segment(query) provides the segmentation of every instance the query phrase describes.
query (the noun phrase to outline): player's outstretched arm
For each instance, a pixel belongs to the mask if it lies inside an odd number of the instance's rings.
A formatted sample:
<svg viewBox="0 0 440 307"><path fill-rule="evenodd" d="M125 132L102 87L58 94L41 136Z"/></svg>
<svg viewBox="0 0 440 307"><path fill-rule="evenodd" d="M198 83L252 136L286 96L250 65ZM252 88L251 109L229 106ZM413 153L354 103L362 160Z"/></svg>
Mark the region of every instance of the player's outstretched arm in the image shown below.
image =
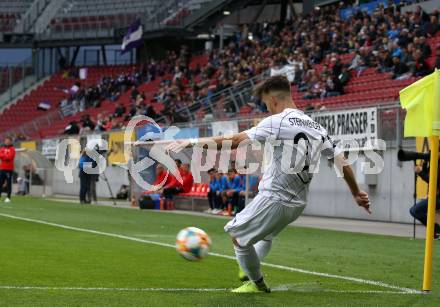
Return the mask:
<svg viewBox="0 0 440 307"><path fill-rule="evenodd" d="M357 182L353 171L350 165L347 164L344 156L341 154L335 157L335 162L340 170L342 168L343 175L345 181L349 187L352 194L357 204L362 207L371 215L370 205L370 201L367 193L361 190L360 189Z"/></svg>
<svg viewBox="0 0 440 307"><path fill-rule="evenodd" d="M177 140L172 142L166 146L166 150L171 151L176 153L179 152L185 148L194 146L198 144L203 144L212 143L212 142L216 144L218 149L220 150L224 141L232 141L231 148L233 149L237 148L240 143L245 140L250 138L245 132L241 132L236 134L224 136L209 137L197 139L193 139Z"/></svg>

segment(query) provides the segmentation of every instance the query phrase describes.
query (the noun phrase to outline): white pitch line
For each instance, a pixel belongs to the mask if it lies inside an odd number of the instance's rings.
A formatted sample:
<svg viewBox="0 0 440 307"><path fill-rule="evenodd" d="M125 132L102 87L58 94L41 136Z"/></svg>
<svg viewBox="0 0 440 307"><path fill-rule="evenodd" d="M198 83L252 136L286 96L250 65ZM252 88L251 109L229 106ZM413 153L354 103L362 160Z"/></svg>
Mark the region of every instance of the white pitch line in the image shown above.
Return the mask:
<svg viewBox="0 0 440 307"><path fill-rule="evenodd" d="M183 292L218 292L227 291L230 289L222 288L117 288L95 287L59 287L37 286L0 286L0 290L4 289L5 290L46 290L51 291L55 290L66 291L95 291L128 292L178 292L176 291Z"/></svg>
<svg viewBox="0 0 440 307"><path fill-rule="evenodd" d="M349 281L357 283L377 286L397 290L403 293L412 293L416 294L422 292L415 289L407 288L389 284L379 281L370 280L347 276L312 271L286 266L263 262L262 265L268 267L275 268L286 271L303 273L304 274L337 279ZM175 249L175 245L137 238L123 235L76 227L39 220L6 214L0 213L1 216L13 219L36 223L55 227L65 229L111 237L149 244L154 245L171 248ZM210 255L227 259L236 260L235 257L217 253L210 253Z"/></svg>
<svg viewBox="0 0 440 307"><path fill-rule="evenodd" d="M38 286L0 286L0 290L30 290L53 291L84 291L123 292L228 292L232 289L224 288L119 288L97 287L60 287ZM410 295L415 293L396 291L365 290L343 290L321 289L306 289L284 288L281 286L280 288L276 287L271 292L284 292L313 293L323 292L351 294L391 294Z"/></svg>

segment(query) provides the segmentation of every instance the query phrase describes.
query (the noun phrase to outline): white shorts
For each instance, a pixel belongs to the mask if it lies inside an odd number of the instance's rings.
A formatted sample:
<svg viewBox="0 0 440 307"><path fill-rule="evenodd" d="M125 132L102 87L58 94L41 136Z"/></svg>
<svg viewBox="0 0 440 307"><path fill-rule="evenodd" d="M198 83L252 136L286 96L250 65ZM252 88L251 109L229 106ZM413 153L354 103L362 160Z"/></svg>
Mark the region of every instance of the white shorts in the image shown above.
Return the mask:
<svg viewBox="0 0 440 307"><path fill-rule="evenodd" d="M234 238L235 238L240 246L247 246L250 244L254 244L262 239L270 240L280 232L289 224L296 220L300 215L304 209L305 205L291 206L284 205L279 202L263 196L257 195L245 208L244 210L237 214L235 218L227 223L224 229L228 233Z"/></svg>

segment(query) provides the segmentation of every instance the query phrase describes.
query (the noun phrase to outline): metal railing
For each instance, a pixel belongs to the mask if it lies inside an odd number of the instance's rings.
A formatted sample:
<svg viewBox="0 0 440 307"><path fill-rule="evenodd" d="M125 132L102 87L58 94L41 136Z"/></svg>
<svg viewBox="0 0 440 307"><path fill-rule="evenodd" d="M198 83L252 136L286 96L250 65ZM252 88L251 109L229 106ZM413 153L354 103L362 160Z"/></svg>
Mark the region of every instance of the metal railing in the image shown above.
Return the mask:
<svg viewBox="0 0 440 307"><path fill-rule="evenodd" d="M377 104L357 105L350 107L345 106L335 107L330 110L323 110L306 112L307 115L317 114L321 112L333 112L367 108L377 108L377 134L378 138L384 140L387 144L387 148L408 147L415 147L414 138L403 138L403 125L405 116L405 112L401 107L398 101L391 101L387 103L382 102ZM219 120L214 118L210 120L196 121L189 123L177 123L171 125L181 128L191 127L192 128L199 128L199 133L200 137L207 137L212 136L212 123ZM254 114L252 113L240 116L235 115L235 116L224 120L232 120L237 121L240 132L255 126L256 121L269 115L264 113Z"/></svg>
<svg viewBox="0 0 440 307"><path fill-rule="evenodd" d="M20 95L37 82L41 79L38 75L32 57L31 57L18 64L0 66L0 111L12 100Z"/></svg>
<svg viewBox="0 0 440 307"><path fill-rule="evenodd" d="M52 1L50 0L35 0L31 5L27 11L22 16L20 20L16 25L14 31L18 33L24 33L29 32L31 31L33 26L36 22L49 3Z"/></svg>
<svg viewBox="0 0 440 307"><path fill-rule="evenodd" d="M184 19L190 16L179 17L179 12L185 10L191 13L195 10L191 5L192 0L174 0L172 1L163 1L159 7L152 8L147 6L142 10L119 12L120 14L99 16L99 11L96 15L90 16L66 16L59 12L44 32L35 34L38 40L69 39L111 38L125 34L125 29L139 17L142 23L144 32L148 32L160 30L182 28L184 27ZM179 22L173 23L168 22L173 16L177 16ZM73 18L79 22L65 22L64 17ZM203 3L199 9L204 7ZM152 15L150 11L154 12Z"/></svg>
<svg viewBox="0 0 440 307"><path fill-rule="evenodd" d="M405 112L401 107L398 101L391 101L388 103L382 103L375 105L368 105L362 106L358 105L351 107L334 107L331 112L356 110L360 109L373 107L377 109L377 138L385 141L388 148L406 147L405 148L415 147L415 138L403 138L403 125L405 116ZM208 137L213 136L212 124L218 120L213 119L209 121L196 121L188 123L179 123L171 125L179 128L197 128L199 137ZM234 117L226 120L237 122L238 130L243 131L251 128L261 119L268 116L267 112L266 113L250 114ZM49 116L38 119L30 125L34 125L34 128L37 128L39 124L49 125L54 119L61 118L60 112L54 112ZM109 134L113 132L117 132L122 130L114 130L107 132L89 132L94 135L100 134L102 138L108 140ZM307 112L308 115L316 115L322 112L328 112L328 110ZM72 136L60 136L53 139L63 139ZM41 142L37 142L37 148L41 150ZM170 125L166 125L161 129L166 130ZM87 133L80 136L86 139ZM24 125L20 130L26 128Z"/></svg>
<svg viewBox="0 0 440 307"><path fill-rule="evenodd" d="M212 115L212 118L221 119L226 119L232 117L245 105L254 101L252 94L256 84L265 79L270 73L269 69L263 73L241 82L218 92L213 95L205 97L196 101L189 106L182 107L176 111L178 114L182 114L190 121L195 121L199 119L199 114L205 115ZM169 124L169 120L164 116L158 119L158 122L164 122Z"/></svg>

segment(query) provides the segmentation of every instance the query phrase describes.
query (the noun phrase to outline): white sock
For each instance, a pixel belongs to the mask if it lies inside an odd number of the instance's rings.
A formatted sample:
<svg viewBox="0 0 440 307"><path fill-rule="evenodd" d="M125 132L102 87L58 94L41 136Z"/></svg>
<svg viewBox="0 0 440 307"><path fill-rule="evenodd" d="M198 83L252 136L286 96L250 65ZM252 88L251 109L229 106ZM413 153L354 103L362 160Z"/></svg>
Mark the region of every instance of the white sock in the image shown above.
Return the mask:
<svg viewBox="0 0 440 307"><path fill-rule="evenodd" d="M259 260L262 261L266 257L270 250L272 245L272 240L261 240L254 244L254 247L258 256Z"/></svg>
<svg viewBox="0 0 440 307"><path fill-rule="evenodd" d="M261 279L262 275L260 269L260 261L256 252L255 248L251 245L252 246L248 246L242 247L234 246L235 251L237 260L240 266L251 281L257 281Z"/></svg>

